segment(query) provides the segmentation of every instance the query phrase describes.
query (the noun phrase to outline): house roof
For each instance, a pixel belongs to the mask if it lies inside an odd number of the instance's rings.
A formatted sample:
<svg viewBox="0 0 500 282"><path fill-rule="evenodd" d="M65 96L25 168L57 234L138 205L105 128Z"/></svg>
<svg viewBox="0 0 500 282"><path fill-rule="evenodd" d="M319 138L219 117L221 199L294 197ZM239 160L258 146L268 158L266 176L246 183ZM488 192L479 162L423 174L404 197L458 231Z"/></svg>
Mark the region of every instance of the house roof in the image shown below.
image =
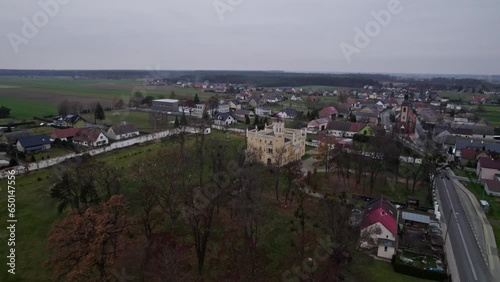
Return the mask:
<svg viewBox="0 0 500 282"><path fill-rule="evenodd" d="M238 109L234 111L233 114L238 115L251 115L254 113L250 110Z"/></svg>
<svg viewBox="0 0 500 282"><path fill-rule="evenodd" d="M473 133L472 129L462 128L454 128L456 129L452 129L451 132L452 134L465 135L471 135L469 136L473 135Z"/></svg>
<svg viewBox="0 0 500 282"><path fill-rule="evenodd" d="M138 130L135 125L130 124L130 125L113 126L111 127L114 133L118 135L126 134L136 132L138 132Z"/></svg>
<svg viewBox="0 0 500 282"><path fill-rule="evenodd" d="M97 141L98 138L102 131L91 129L82 128L78 130L73 140L77 142L93 142Z"/></svg>
<svg viewBox="0 0 500 282"><path fill-rule="evenodd" d="M465 148L472 148L483 149L492 152L500 152L500 144L487 142L483 141L467 140L457 140L455 144L457 150L461 150Z"/></svg>
<svg viewBox="0 0 500 282"><path fill-rule="evenodd" d="M219 113L213 118L217 120L221 120L225 121L229 118L232 117L234 119L236 118L230 113Z"/></svg>
<svg viewBox="0 0 500 282"><path fill-rule="evenodd" d="M327 116L335 115L339 113L335 107L325 107L327 108L323 108L319 113L319 115L320 117Z"/></svg>
<svg viewBox="0 0 500 282"><path fill-rule="evenodd" d="M397 211L396 207L382 196L371 201L367 204L364 212L363 219L360 225L361 229L368 227L376 223L379 223L386 227L392 234L397 234Z"/></svg>
<svg viewBox="0 0 500 282"><path fill-rule="evenodd" d="M309 122L308 126L312 127L316 127L320 125L321 124L325 124L329 123L330 120L327 118L320 118Z"/></svg>
<svg viewBox="0 0 500 282"><path fill-rule="evenodd" d="M500 160L493 160L489 158L485 157L483 157L479 159L479 166L482 168L486 168L500 170Z"/></svg>
<svg viewBox="0 0 500 282"><path fill-rule="evenodd" d="M25 148L39 146L50 144L50 139L48 135L44 134L41 135L29 136L19 138L18 141L24 149Z"/></svg>
<svg viewBox="0 0 500 282"><path fill-rule="evenodd" d="M488 190L489 190L493 192L500 192L500 181L494 180L485 180L486 186L487 184Z"/></svg>
<svg viewBox="0 0 500 282"><path fill-rule="evenodd" d="M362 129L368 124L365 123L361 123L355 122L357 123L351 122L349 131L354 132L358 132Z"/></svg>
<svg viewBox="0 0 500 282"><path fill-rule="evenodd" d="M64 120L73 124L77 123L80 120L82 120L86 122L86 120L82 117L79 115L75 115L69 114L71 115L67 115L64 119Z"/></svg>
<svg viewBox="0 0 500 282"><path fill-rule="evenodd" d="M345 131L349 131L350 127L351 127L350 122L346 121L330 121L327 126L327 129L330 130Z"/></svg>
<svg viewBox="0 0 500 282"><path fill-rule="evenodd" d="M468 148L461 150L461 158L464 159L471 160L475 160L478 153L476 149Z"/></svg>
<svg viewBox="0 0 500 282"><path fill-rule="evenodd" d="M32 136L34 135L34 132L31 130L22 130L24 131L19 131L4 133L4 136L7 142L12 144L16 142L19 138L23 137Z"/></svg>
<svg viewBox="0 0 500 282"><path fill-rule="evenodd" d="M68 128L66 129L56 129L51 136L53 139L60 138L58 139L73 137L77 134L75 133L80 129L78 128Z"/></svg>
<svg viewBox="0 0 500 282"><path fill-rule="evenodd" d="M402 212L402 217L404 220L418 222L428 224L430 223L430 217L427 215L418 214L409 212Z"/></svg>

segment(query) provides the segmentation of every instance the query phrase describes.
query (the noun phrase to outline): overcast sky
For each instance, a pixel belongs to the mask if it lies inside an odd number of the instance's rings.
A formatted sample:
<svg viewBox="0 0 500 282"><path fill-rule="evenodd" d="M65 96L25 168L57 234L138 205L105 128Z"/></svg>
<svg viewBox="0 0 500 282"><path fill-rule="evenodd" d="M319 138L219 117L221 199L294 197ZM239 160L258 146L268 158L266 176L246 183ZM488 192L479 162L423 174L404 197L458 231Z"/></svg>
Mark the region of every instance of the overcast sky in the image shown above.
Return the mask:
<svg viewBox="0 0 500 282"><path fill-rule="evenodd" d="M458 74L500 74L500 1L494 0L473 1L469 0L400 0L398 12L387 10L391 0L141 0L101 1L96 0L2 0L0 4L0 68L36 69L145 69L158 66L162 69L231 70L271 70L329 72L445 73ZM58 5L59 10L44 24L44 11L39 2L69 2ZM367 25L373 28L368 44L360 45L355 43L356 27L363 31ZM374 16L370 13L384 10L391 14L391 18L385 26L374 24ZM357 51L351 54L348 62L340 45ZM26 21L34 24L38 31L34 32L26 27Z"/></svg>

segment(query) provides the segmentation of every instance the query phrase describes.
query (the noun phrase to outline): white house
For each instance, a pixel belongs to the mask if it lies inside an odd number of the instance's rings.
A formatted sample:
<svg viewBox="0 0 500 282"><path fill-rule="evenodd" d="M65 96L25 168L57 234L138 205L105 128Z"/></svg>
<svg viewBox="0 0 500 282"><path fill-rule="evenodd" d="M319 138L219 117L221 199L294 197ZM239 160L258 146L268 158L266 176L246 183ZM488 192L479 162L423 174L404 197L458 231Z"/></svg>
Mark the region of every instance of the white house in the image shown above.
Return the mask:
<svg viewBox="0 0 500 282"><path fill-rule="evenodd" d="M237 122L236 118L230 113L218 113L214 118L214 124L219 125L229 125L236 124Z"/></svg>
<svg viewBox="0 0 500 282"><path fill-rule="evenodd" d="M396 247L398 224L398 209L391 203L382 197L374 199L367 204L363 216L360 227L361 228L360 239L360 247L367 249L377 249L377 256L390 260L395 253Z"/></svg>
<svg viewBox="0 0 500 282"><path fill-rule="evenodd" d="M255 109L255 115L259 116L263 116L270 115L272 114L272 110L268 108L258 107L256 108Z"/></svg>
<svg viewBox="0 0 500 282"><path fill-rule="evenodd" d="M102 131L93 129L81 128L76 134L73 139L73 142L76 143L86 146L90 146L94 147L99 146L106 145L109 143L109 139L106 137Z"/></svg>
<svg viewBox="0 0 500 282"><path fill-rule="evenodd" d="M109 128L106 134L106 135L109 139L116 140L120 140L134 137L139 136L139 130L134 126L136 125L122 125L120 126L113 126Z"/></svg>

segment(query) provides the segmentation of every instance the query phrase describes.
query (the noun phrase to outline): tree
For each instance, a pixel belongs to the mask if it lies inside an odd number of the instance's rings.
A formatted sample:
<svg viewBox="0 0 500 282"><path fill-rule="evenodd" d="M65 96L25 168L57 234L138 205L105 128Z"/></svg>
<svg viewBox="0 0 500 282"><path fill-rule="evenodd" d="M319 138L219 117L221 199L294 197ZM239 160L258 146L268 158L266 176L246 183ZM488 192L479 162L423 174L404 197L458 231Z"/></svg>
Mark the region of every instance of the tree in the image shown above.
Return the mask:
<svg viewBox="0 0 500 282"><path fill-rule="evenodd" d="M172 90L170 94L170 99L176 99L176 97L177 97L175 92Z"/></svg>
<svg viewBox="0 0 500 282"><path fill-rule="evenodd" d="M179 122L178 116L176 114L174 125L174 127L177 127L175 128L179 127L180 123Z"/></svg>
<svg viewBox="0 0 500 282"><path fill-rule="evenodd" d="M250 123L250 119L248 115L245 115L245 124L249 125Z"/></svg>
<svg viewBox="0 0 500 282"><path fill-rule="evenodd" d="M184 110L181 117L180 124L182 126L186 126L188 124L186 116Z"/></svg>
<svg viewBox="0 0 500 282"><path fill-rule="evenodd" d="M200 102L200 100L198 96L198 93L196 93L193 100L194 102L194 104L199 104Z"/></svg>
<svg viewBox="0 0 500 282"><path fill-rule="evenodd" d="M357 122L357 119L355 115L351 113L349 117L351 123L352 122Z"/></svg>
<svg viewBox="0 0 500 282"><path fill-rule="evenodd" d="M34 155L32 155L31 158L30 162L31 161L33 163L37 162L36 161L36 159Z"/></svg>
<svg viewBox="0 0 500 282"><path fill-rule="evenodd" d="M294 188L300 187L299 186L303 178L302 163L300 159L295 161L290 162L284 166L284 175L287 182L287 188L285 194L285 205L291 204L293 200L293 195L294 194L290 195ZM289 195L290 197L290 203L288 203Z"/></svg>
<svg viewBox="0 0 500 282"><path fill-rule="evenodd" d="M138 91L137 91L133 94L132 98L129 101L129 106L132 107L139 107L141 105L144 98L142 92Z"/></svg>
<svg viewBox="0 0 500 282"><path fill-rule="evenodd" d="M70 113L70 109L71 105L69 101L66 99L59 103L57 107L59 115L64 116L68 115Z"/></svg>
<svg viewBox="0 0 500 282"><path fill-rule="evenodd" d="M131 224L127 214L129 205L122 196L115 195L106 202L94 207L85 210L83 214L73 212L63 219L55 222L48 234L47 246L50 256L45 263L54 269L54 280L59 281L63 280L70 281L112 281L114 269L122 269L117 265L120 260L120 255L127 247L129 228Z"/></svg>
<svg viewBox="0 0 500 282"><path fill-rule="evenodd" d="M153 106L152 105L153 100L155 99L154 96L149 96L151 95L147 96L143 99L141 104L144 105L144 104L148 106L149 107Z"/></svg>
<svg viewBox="0 0 500 282"><path fill-rule="evenodd" d="M95 109L94 116L94 123L96 123L96 120L100 120L101 121L105 119L105 115L104 110L99 102L98 102Z"/></svg>
<svg viewBox="0 0 500 282"><path fill-rule="evenodd" d="M208 111L208 107L209 106L205 105L202 116L202 119L206 121L210 120L210 116Z"/></svg>
<svg viewBox="0 0 500 282"><path fill-rule="evenodd" d="M257 114L254 119L254 123L253 124L254 126L258 126L259 124L259 117Z"/></svg>

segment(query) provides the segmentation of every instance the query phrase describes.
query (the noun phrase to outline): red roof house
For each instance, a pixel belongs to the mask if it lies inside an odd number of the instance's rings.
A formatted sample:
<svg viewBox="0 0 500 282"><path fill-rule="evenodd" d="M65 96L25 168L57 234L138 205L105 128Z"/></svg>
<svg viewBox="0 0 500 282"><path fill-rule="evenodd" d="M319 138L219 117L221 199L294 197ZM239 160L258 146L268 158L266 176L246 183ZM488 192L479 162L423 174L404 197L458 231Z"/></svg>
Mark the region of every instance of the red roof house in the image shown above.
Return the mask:
<svg viewBox="0 0 500 282"><path fill-rule="evenodd" d="M321 118L326 117L332 119L336 117L339 113L335 107L325 107L327 108L323 108L319 113L319 117Z"/></svg>
<svg viewBox="0 0 500 282"><path fill-rule="evenodd" d="M68 141L72 139L80 129L81 128L68 128L66 129L57 129L52 133L51 138L52 141L56 139L58 139Z"/></svg>
<svg viewBox="0 0 500 282"><path fill-rule="evenodd" d="M366 248L378 248L377 256L390 259L396 250L396 246L398 226L398 210L393 204L382 196L371 201L367 204L364 212L360 227L361 229L361 247Z"/></svg>
<svg viewBox="0 0 500 282"><path fill-rule="evenodd" d="M479 159L477 166L477 174L480 180L494 180L498 178L500 178L500 160L495 160L485 157L483 157Z"/></svg>

